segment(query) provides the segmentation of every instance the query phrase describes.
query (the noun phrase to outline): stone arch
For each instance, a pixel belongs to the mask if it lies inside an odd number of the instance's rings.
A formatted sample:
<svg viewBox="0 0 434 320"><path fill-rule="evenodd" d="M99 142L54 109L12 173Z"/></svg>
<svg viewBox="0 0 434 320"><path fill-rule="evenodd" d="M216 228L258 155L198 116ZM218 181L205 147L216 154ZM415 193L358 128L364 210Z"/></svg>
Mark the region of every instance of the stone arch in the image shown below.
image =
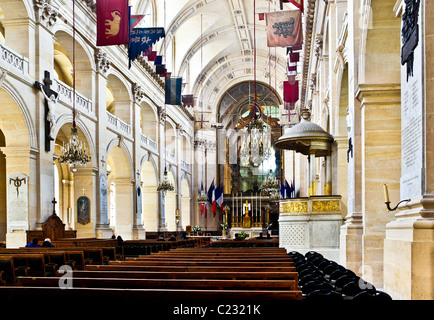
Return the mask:
<svg viewBox="0 0 434 320"><path fill-rule="evenodd" d="M146 100L141 102L141 110L140 115L141 117L140 122L141 132L146 136L156 142L158 142L158 128L159 124L158 117L155 106L150 101Z"/></svg>
<svg viewBox="0 0 434 320"><path fill-rule="evenodd" d="M111 217L114 217L114 221L110 221L110 224L113 228L115 233L121 236L124 240L133 239L134 213L134 204L135 187L133 183L133 177L131 157L125 144L125 143L117 138L111 140L107 148L108 188L108 203L115 205L111 208Z"/></svg>
<svg viewBox="0 0 434 320"><path fill-rule="evenodd" d="M76 117L76 126L79 130L79 139L81 134L82 134L87 143L88 150L91 157L91 163L95 168L98 164L94 139L88 127L80 118L78 120ZM55 126L53 130L53 138L56 140L60 130L62 128L67 124L71 124L71 128L72 126L73 118L72 114L67 113L61 115L56 121ZM66 136L67 135L71 136L70 131L66 132Z"/></svg>
<svg viewBox="0 0 434 320"><path fill-rule="evenodd" d="M190 138L185 134L183 134L182 137L182 160L186 163L190 165L192 164L191 153L192 147L190 142Z"/></svg>
<svg viewBox="0 0 434 320"><path fill-rule="evenodd" d="M177 181L176 177L176 173L173 167L168 170L167 174L169 179L175 187L175 190L166 192L165 197L165 219L168 232L173 232L177 231L176 220L177 200L177 190L178 190L176 182Z"/></svg>
<svg viewBox="0 0 434 320"><path fill-rule="evenodd" d="M4 37L4 41L7 46L22 55L30 58L31 54L31 50L29 38L32 36L33 23L31 22L36 20L36 10L33 1L29 0L15 0L11 1L0 1L0 9L2 13L2 17L0 19L0 23L5 30L1 32ZM18 39L23 41L15 41Z"/></svg>
<svg viewBox="0 0 434 320"><path fill-rule="evenodd" d="M176 143L177 139L176 132L176 125L174 121L168 117L167 117L166 121L165 130L165 144L166 150L176 155L177 147Z"/></svg>
<svg viewBox="0 0 434 320"><path fill-rule="evenodd" d="M145 157L141 164L141 179L142 201L142 212L143 226L147 232L157 232L159 224L159 210L158 203L159 194L157 191L158 181L157 168L155 162L152 157Z"/></svg>
<svg viewBox="0 0 434 320"><path fill-rule="evenodd" d="M53 46L53 64L56 77L62 82L71 87L73 87L73 75L70 73L73 68L73 42L75 41L75 83L76 91L89 99L92 99L93 85L93 70L95 70L95 63L91 51L85 42L81 38L76 36L74 41L70 30L65 26L57 30L54 36L56 40Z"/></svg>
<svg viewBox="0 0 434 320"><path fill-rule="evenodd" d="M56 212L69 229L70 227L77 231L77 236L82 237L94 237L94 226L96 219L95 201L96 197L95 193L96 187L94 165L96 158L94 146L90 133L85 125L82 121L78 121L76 126L78 138L86 148L87 154L91 156L92 162L85 165L70 166L59 161L61 159L56 157L53 166L53 194L57 201L57 208ZM61 155L63 144L67 144L72 135L71 131L72 125L72 115L63 114L56 123L53 146L55 155ZM77 214L77 199L83 195L89 198L91 202L89 223L78 223Z"/></svg>
<svg viewBox="0 0 434 320"><path fill-rule="evenodd" d="M132 121L132 106L131 108L132 100L131 91L130 89L131 85L121 76L113 71L107 75L107 81L106 100L107 104L106 107L108 112L109 112L127 124L130 125Z"/></svg>
<svg viewBox="0 0 434 320"><path fill-rule="evenodd" d="M8 78L7 76L3 83L2 90L0 90L0 95L4 92L8 94L9 96L14 102L18 107L20 111L26 127L28 132L27 131L26 136L22 136L23 138L27 138L28 140L27 144L32 148L38 148L38 139L34 122L33 122L31 113L27 106L25 101L19 92L13 84L9 82ZM0 101L2 101L2 108L3 108L3 101L8 101L8 98L1 97ZM8 113L5 109L2 109L4 113L5 115ZM16 138L16 134L14 132L14 139ZM21 121L20 118L16 121ZM12 140L16 143L18 141Z"/></svg>
<svg viewBox="0 0 434 320"><path fill-rule="evenodd" d="M116 147L120 148L124 151L128 161L128 166L123 168L122 173L123 171L122 177L127 178L127 177L132 180L135 178L133 168L133 163L131 153L128 147L123 140L118 137L111 139L107 146L106 151L106 156L108 157L111 152L112 149ZM129 172L128 174L126 173Z"/></svg>
<svg viewBox="0 0 434 320"><path fill-rule="evenodd" d="M181 179L180 194L181 199L180 204L181 226L185 231L185 229L187 225L191 225L192 222L191 217L192 217L191 212L192 208L191 207L191 178L188 174L187 176L185 173Z"/></svg>

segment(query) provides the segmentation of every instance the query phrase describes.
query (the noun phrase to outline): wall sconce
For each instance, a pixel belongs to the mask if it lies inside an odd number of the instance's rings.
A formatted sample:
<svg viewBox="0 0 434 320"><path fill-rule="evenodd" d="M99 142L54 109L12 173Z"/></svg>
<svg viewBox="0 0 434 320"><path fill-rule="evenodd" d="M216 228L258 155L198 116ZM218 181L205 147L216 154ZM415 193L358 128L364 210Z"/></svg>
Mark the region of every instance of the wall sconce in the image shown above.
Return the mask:
<svg viewBox="0 0 434 320"><path fill-rule="evenodd" d="M391 211L395 211L401 203L406 202L407 202L411 201L411 199L407 199L399 201L397 205L393 208L390 207L390 201L388 192L388 188L386 184L384 184L384 189L385 203L387 208L389 212Z"/></svg>

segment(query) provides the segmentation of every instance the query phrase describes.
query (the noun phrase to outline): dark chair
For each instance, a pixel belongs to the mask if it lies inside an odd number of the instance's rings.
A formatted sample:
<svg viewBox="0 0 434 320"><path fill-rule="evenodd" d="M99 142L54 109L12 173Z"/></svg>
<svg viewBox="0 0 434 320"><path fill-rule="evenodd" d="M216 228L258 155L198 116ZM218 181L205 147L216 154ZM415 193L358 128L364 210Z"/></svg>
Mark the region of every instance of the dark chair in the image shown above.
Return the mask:
<svg viewBox="0 0 434 320"><path fill-rule="evenodd" d="M391 296L384 292L380 291L373 292L371 291L366 290L359 293L353 297L352 301L390 301L394 300L391 297Z"/></svg>
<svg viewBox="0 0 434 320"><path fill-rule="evenodd" d="M343 301L343 297L338 293L334 291L324 290L315 290L307 295L305 299L307 301Z"/></svg>
<svg viewBox="0 0 434 320"><path fill-rule="evenodd" d="M298 283L300 287L302 287L306 284L312 281L317 282L325 282L325 279L320 276L316 275L309 274L305 276L300 278L299 276L299 281Z"/></svg>
<svg viewBox="0 0 434 320"><path fill-rule="evenodd" d="M312 292L318 290L329 291L333 291L333 286L328 283L323 281L323 282L312 281L307 283L301 288L302 293L307 295Z"/></svg>
<svg viewBox="0 0 434 320"><path fill-rule="evenodd" d="M350 282L343 286L341 293L347 296L355 296L363 291L373 292L377 292L376 291L375 287L371 284L364 281L360 277L359 281L354 281Z"/></svg>
<svg viewBox="0 0 434 320"><path fill-rule="evenodd" d="M334 271L330 274L330 280L336 280L342 276L346 275L353 276L353 277L356 276L354 272L348 269L346 269L343 267L341 267Z"/></svg>
<svg viewBox="0 0 434 320"><path fill-rule="evenodd" d="M334 271L339 269L343 267L341 266L340 266L336 263L331 262L331 263L326 266L322 271L323 271L325 275L332 275L330 274L334 272Z"/></svg>
<svg viewBox="0 0 434 320"><path fill-rule="evenodd" d="M307 275L311 275L322 276L321 272L312 268L308 268L306 269L305 269L299 272L299 277L301 278Z"/></svg>
<svg viewBox="0 0 434 320"><path fill-rule="evenodd" d="M335 289L338 291L341 291L344 286L348 283L352 282L359 281L359 277L358 276L344 275L340 277L334 282Z"/></svg>

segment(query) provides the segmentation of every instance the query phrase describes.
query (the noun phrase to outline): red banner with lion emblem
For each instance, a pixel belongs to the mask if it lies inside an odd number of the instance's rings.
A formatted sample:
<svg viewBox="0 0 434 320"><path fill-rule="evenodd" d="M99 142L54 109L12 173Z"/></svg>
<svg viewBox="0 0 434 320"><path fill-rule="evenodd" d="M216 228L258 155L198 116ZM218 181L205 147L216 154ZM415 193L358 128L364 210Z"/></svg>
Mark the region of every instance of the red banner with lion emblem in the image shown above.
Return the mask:
<svg viewBox="0 0 434 320"><path fill-rule="evenodd" d="M129 43L129 13L128 0L96 0L97 26L97 46L103 46L127 44Z"/></svg>

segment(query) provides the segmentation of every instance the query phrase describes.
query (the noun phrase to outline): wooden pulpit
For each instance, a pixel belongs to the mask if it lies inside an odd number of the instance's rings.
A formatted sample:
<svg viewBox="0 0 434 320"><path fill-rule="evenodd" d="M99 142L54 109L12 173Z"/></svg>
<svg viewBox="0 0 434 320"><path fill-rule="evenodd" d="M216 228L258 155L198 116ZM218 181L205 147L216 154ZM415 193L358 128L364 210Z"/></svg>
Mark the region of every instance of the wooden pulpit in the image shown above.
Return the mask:
<svg viewBox="0 0 434 320"><path fill-rule="evenodd" d="M76 238L76 230L65 230L65 225L62 221L56 214L52 214L42 225L42 230L27 230L27 242L31 242L32 238L36 238L40 241L44 241L46 237L49 238L53 241L66 238Z"/></svg>

